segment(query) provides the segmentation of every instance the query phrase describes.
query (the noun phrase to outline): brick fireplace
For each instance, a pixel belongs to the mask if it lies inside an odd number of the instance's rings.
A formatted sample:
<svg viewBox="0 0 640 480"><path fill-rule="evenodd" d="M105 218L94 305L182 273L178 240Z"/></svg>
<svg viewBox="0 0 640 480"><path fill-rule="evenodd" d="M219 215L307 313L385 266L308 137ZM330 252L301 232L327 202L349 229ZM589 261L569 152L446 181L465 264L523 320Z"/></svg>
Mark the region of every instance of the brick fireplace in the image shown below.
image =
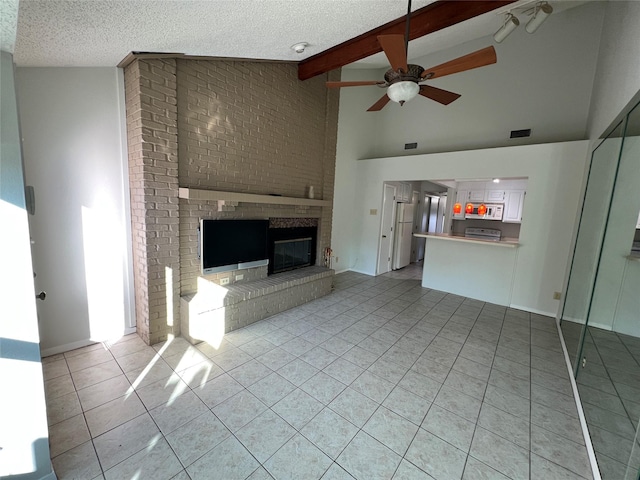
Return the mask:
<svg viewBox="0 0 640 480"><path fill-rule="evenodd" d="M323 249L330 246L332 210L330 206L301 206L244 202L226 202L178 198L179 187L251 194L304 198L309 187L313 186L317 197L330 201L333 197L338 104L338 92L324 87L326 79L339 79L339 71L302 82L297 79L296 64L218 60L194 60L146 57L133 59L125 68L125 82L136 301L137 332L148 345L164 341L169 334L180 335L180 298L198 293L198 281L202 278L197 253L197 227L200 218L260 218L293 219L297 222L315 222L316 240L310 262L317 265ZM266 270L238 274L230 272L230 284L257 281L266 276ZM207 281L218 282L216 275L207 277Z"/></svg>

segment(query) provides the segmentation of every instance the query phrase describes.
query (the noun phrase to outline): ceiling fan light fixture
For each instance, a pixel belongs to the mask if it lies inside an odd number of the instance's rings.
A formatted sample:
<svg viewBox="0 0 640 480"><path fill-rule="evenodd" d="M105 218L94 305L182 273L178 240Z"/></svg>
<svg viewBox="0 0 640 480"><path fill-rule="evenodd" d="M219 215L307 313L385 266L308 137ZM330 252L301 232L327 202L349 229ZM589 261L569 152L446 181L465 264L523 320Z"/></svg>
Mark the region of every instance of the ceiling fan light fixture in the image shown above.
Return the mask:
<svg viewBox="0 0 640 480"><path fill-rule="evenodd" d="M520 23L517 17L510 13L507 13L505 21L501 28L492 36L497 43L501 43L505 39L518 27Z"/></svg>
<svg viewBox="0 0 640 480"><path fill-rule="evenodd" d="M392 84L388 87L387 92L387 96L393 101L402 105L407 101L411 100L417 96L420 90L419 86L416 82L410 81L401 81Z"/></svg>
<svg viewBox="0 0 640 480"><path fill-rule="evenodd" d="M526 31L531 34L535 32L547 19L553 11L553 7L546 2L541 2L536 5L533 16L526 25L525 28Z"/></svg>

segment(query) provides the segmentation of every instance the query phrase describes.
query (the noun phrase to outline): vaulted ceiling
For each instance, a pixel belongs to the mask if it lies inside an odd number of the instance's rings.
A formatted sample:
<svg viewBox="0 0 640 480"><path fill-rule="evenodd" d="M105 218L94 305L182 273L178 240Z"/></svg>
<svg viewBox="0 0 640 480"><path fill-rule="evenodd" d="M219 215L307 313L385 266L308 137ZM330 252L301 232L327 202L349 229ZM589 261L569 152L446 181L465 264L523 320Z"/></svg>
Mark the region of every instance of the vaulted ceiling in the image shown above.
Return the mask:
<svg viewBox="0 0 640 480"><path fill-rule="evenodd" d="M14 59L18 66L116 66L132 51L177 53L187 55L302 62L310 66L308 75L318 71L318 61L309 59L330 49L347 51L338 45L355 38L350 47L353 51L336 63L335 57L319 69L333 68L360 58L354 66L381 67L387 63L382 54L374 55L378 43L367 32L399 19L391 28L404 31L403 17L407 10L407 0L136 0L19 0ZM415 16L412 37L422 37L410 43L409 56L415 58L491 34L502 24L504 12L515 6L526 4L533 5L532 0L449 1L413 0L412 10ZM294 52L290 47L300 41L310 44L302 54ZM582 2L553 2L554 10L561 4L571 6ZM14 4L17 0L0 0L3 6Z"/></svg>

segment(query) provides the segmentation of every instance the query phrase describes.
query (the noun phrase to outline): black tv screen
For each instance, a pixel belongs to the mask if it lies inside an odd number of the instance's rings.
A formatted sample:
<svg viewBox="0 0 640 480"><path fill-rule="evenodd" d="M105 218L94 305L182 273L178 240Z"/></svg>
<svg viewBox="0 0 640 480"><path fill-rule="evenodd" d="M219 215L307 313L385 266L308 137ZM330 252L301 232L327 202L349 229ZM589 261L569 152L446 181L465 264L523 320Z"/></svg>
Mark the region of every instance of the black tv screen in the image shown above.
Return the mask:
<svg viewBox="0 0 640 480"><path fill-rule="evenodd" d="M237 264L242 264L268 260L268 254L267 240L269 220L215 220L203 219L200 226L201 246L200 245L201 262L203 273L212 273L241 268L245 268L252 265L242 266Z"/></svg>

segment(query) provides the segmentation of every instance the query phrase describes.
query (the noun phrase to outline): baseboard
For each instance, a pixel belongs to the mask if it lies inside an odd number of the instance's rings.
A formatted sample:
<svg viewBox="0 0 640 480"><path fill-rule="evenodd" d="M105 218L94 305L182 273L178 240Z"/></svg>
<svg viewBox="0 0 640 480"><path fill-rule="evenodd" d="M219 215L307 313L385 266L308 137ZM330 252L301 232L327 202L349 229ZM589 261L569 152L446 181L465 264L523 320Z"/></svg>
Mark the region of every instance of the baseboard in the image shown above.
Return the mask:
<svg viewBox="0 0 640 480"><path fill-rule="evenodd" d="M549 312L527 307L511 304L509 308L511 308L537 314L540 315L547 316L555 319L557 313L555 312Z"/></svg>
<svg viewBox="0 0 640 480"><path fill-rule="evenodd" d="M51 467L52 469L52 471L39 479L41 480L57 480L57 477L53 469L53 467Z"/></svg>
<svg viewBox="0 0 640 480"><path fill-rule="evenodd" d="M602 324L598 322L590 322L587 326L601 329L607 331L613 331L612 325L608 325ZM563 320L561 321L568 321L572 323L583 325L585 325L585 321L572 318L573 317L565 317L561 319Z"/></svg>
<svg viewBox="0 0 640 480"><path fill-rule="evenodd" d="M339 270L335 270L335 273L336 275L342 273L343 273L351 270L347 268Z"/></svg>
<svg viewBox="0 0 640 480"><path fill-rule="evenodd" d="M94 344L101 343L90 339L84 339L79 341L73 342L66 344L41 350L41 356L42 358L66 352ZM136 332L136 327L128 327L123 330L123 335L127 335Z"/></svg>
<svg viewBox="0 0 640 480"><path fill-rule="evenodd" d="M581 402L571 363L559 322L556 321L557 330L561 343L570 380L583 435L584 440L588 455L589 460L592 470L593 480L602 480L596 458L595 453L589 432Z"/></svg>
<svg viewBox="0 0 640 480"><path fill-rule="evenodd" d="M357 269L352 268L348 270L350 271L370 276L374 276L376 275L369 272L365 271L364 271Z"/></svg>

